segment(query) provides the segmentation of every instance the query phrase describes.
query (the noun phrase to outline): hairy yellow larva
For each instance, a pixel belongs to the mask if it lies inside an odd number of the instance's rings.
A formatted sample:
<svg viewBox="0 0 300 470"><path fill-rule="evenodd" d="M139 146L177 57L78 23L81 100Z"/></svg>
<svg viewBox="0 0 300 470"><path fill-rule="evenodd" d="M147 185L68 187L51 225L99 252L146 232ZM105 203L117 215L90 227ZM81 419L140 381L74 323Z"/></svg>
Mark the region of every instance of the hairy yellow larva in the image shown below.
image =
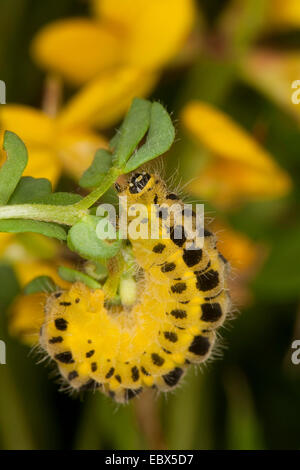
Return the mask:
<svg viewBox="0 0 300 470"><path fill-rule="evenodd" d="M46 306L45 322L41 330L40 344L56 362L62 375L71 387L77 390L99 389L119 402L126 402L140 393L144 387L155 387L166 392L177 386L189 364L196 364L205 361L211 353L215 339L215 330L223 323L230 308L230 302L226 282L228 263L217 250L215 236L205 229L204 247L197 250L186 250L186 237L179 240L172 237L168 239L145 239L131 240L135 259L144 274L138 285L138 299L132 308L124 307L112 311L105 306L104 292L100 289L93 290L80 283L74 283L70 290L60 291L49 296ZM161 177L143 172L134 175L124 189L118 188L121 197L126 195L129 205L138 202L149 206L154 203L159 205L175 203L184 204L173 194L169 194Z"/></svg>

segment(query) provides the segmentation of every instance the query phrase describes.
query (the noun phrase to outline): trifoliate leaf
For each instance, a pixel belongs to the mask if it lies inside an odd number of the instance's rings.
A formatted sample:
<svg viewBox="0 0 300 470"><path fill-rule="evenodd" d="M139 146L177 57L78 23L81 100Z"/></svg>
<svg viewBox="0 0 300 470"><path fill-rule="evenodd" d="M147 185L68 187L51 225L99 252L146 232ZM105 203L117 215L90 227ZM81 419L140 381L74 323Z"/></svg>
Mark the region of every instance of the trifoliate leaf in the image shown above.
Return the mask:
<svg viewBox="0 0 300 470"><path fill-rule="evenodd" d="M7 130L4 135L4 143L3 147L7 154L7 158L0 170L0 205L6 205L14 191L18 183L27 164L28 159L27 150L23 142L17 135Z"/></svg>
<svg viewBox="0 0 300 470"><path fill-rule="evenodd" d="M115 164L119 167L121 167L125 164L147 132L150 125L150 120L151 102L141 99L136 98L133 101L128 113L125 118L117 137L109 144L115 146L114 157Z"/></svg>
<svg viewBox="0 0 300 470"><path fill-rule="evenodd" d="M18 183L14 192L10 198L8 203L9 205L30 203L34 203L38 199L45 197L50 194L51 194L52 190L51 182L44 178L35 178L25 176L27 177L22 177Z"/></svg>
<svg viewBox="0 0 300 470"><path fill-rule="evenodd" d="M82 282L88 286L89 287L93 289L101 288L101 284L100 284L94 279L89 276L88 275L76 270L69 268L61 266L58 270L59 276L64 280L68 282L74 283L75 282Z"/></svg>
<svg viewBox="0 0 300 470"><path fill-rule="evenodd" d="M52 193L40 198L36 198L35 202L33 203L52 205L61 205L63 206L72 205L80 201L83 197L78 194L74 193L60 192L56 192L58 193Z"/></svg>
<svg viewBox="0 0 300 470"><path fill-rule="evenodd" d="M41 292L46 293L52 293L58 290L59 288L49 276L40 276L35 278L27 284L24 288L24 294L27 295L33 294Z"/></svg>
<svg viewBox="0 0 300 470"><path fill-rule="evenodd" d="M175 130L169 115L162 105L155 101L151 106L151 115L150 126L147 138L145 144L141 146L138 150L129 160L125 168L124 172L127 173L134 170L143 164L165 153L171 146L175 137Z"/></svg>
<svg viewBox="0 0 300 470"><path fill-rule="evenodd" d="M93 161L91 165L84 173L81 178L79 182L80 186L84 188L88 188L98 186L110 169L112 165L112 154L107 151L108 150L103 149L99 149L96 153Z"/></svg>
<svg viewBox="0 0 300 470"><path fill-rule="evenodd" d="M67 235L64 229L60 226L54 223L50 223L32 220L18 219L4 219L0 221L0 232L19 233L28 232L39 233L46 236L56 238L60 240L67 240Z"/></svg>
<svg viewBox="0 0 300 470"><path fill-rule="evenodd" d="M98 223L102 221L99 217L93 216L86 216L83 220L73 225L68 234L68 245L71 250L76 252L84 258L94 260L99 260L111 258L117 254L121 247L121 240L108 240L100 239L97 233L97 229Z"/></svg>

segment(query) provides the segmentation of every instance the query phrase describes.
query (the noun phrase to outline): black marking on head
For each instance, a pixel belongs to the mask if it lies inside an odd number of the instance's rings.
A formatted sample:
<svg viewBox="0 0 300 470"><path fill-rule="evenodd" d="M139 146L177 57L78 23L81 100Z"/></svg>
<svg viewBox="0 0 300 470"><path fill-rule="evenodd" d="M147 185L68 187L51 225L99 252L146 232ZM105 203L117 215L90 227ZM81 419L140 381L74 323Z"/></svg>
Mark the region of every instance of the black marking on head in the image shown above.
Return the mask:
<svg viewBox="0 0 300 470"><path fill-rule="evenodd" d="M178 200L180 199L176 194L172 193L171 193L167 195L166 198L167 199L174 200Z"/></svg>
<svg viewBox="0 0 300 470"><path fill-rule="evenodd" d="M129 184L129 192L132 194L137 194L141 192L146 186L151 177L148 173L137 173L132 176L132 177Z"/></svg>
<svg viewBox="0 0 300 470"><path fill-rule="evenodd" d="M187 287L186 283L182 282L179 282L171 286L171 291L174 293L180 294L186 290L187 288Z"/></svg>
<svg viewBox="0 0 300 470"><path fill-rule="evenodd" d="M89 339L87 342L89 343L87 344L92 344L92 340Z"/></svg>
<svg viewBox="0 0 300 470"><path fill-rule="evenodd" d="M114 373L115 369L112 367L108 372L105 377L107 378L105 379L108 379L112 377Z"/></svg>
<svg viewBox="0 0 300 470"><path fill-rule="evenodd" d="M138 394L142 392L143 388L141 387L137 389L125 389L124 392L124 398L127 402L128 401L132 399L138 395Z"/></svg>
<svg viewBox="0 0 300 470"><path fill-rule="evenodd" d="M108 392L110 397L113 399L115 398L115 392L110 390L109 392Z"/></svg>
<svg viewBox="0 0 300 470"><path fill-rule="evenodd" d="M60 362L66 364L70 364L75 362L73 358L72 353L69 351L64 351L66 352L59 353L54 356L55 359Z"/></svg>
<svg viewBox="0 0 300 470"><path fill-rule="evenodd" d="M96 362L93 362L91 365L91 370L92 372L96 372L98 367Z"/></svg>
<svg viewBox="0 0 300 470"><path fill-rule="evenodd" d="M58 292L53 295L57 298L59 298L62 294L62 292Z"/></svg>
<svg viewBox="0 0 300 470"><path fill-rule="evenodd" d="M63 342L63 338L60 336L56 336L58 337L52 337L49 341L50 344L62 343Z"/></svg>
<svg viewBox="0 0 300 470"><path fill-rule="evenodd" d="M122 383L122 380L120 375L116 375L115 377L118 382L121 383Z"/></svg>
<svg viewBox="0 0 300 470"><path fill-rule="evenodd" d="M165 361L162 357L155 353L151 354L152 361L154 365L158 366L162 366L163 365Z"/></svg>
<svg viewBox="0 0 300 470"><path fill-rule="evenodd" d="M179 225L175 226L170 228L170 238L172 241L176 246L181 247L183 246L186 240L186 238L183 227ZM176 234L176 237L180 237L179 238L175 238L175 236Z"/></svg>
<svg viewBox="0 0 300 470"><path fill-rule="evenodd" d="M204 336L200 335L196 336L195 336L189 348L189 351L198 356L204 356L209 352L210 346L210 342L208 338Z"/></svg>
<svg viewBox="0 0 300 470"><path fill-rule="evenodd" d="M150 373L148 372L147 371L142 365L141 370L141 372L146 376L150 376Z"/></svg>
<svg viewBox="0 0 300 470"><path fill-rule="evenodd" d="M122 192L122 190L121 186L117 183L115 183L115 188L118 193Z"/></svg>
<svg viewBox="0 0 300 470"><path fill-rule="evenodd" d="M57 330L63 331L67 330L68 324L67 320L66 320L63 318L59 318L55 319L55 326Z"/></svg>
<svg viewBox="0 0 300 470"><path fill-rule="evenodd" d="M152 251L155 253L160 254L162 253L166 246L167 245L161 244L163 243L158 243L158 244L154 246Z"/></svg>
<svg viewBox="0 0 300 470"><path fill-rule="evenodd" d="M77 371L75 370L71 372L70 372L68 376L68 380L71 381L78 377L79 376Z"/></svg>
<svg viewBox="0 0 300 470"><path fill-rule="evenodd" d="M77 304L80 302L80 298L76 298L75 301L76 305Z"/></svg>
<svg viewBox="0 0 300 470"><path fill-rule="evenodd" d="M210 269L212 270L210 270L203 274L199 274L196 270L195 274L197 278L196 286L199 291L208 291L213 289L218 286L219 282L219 274L217 271Z"/></svg>
<svg viewBox="0 0 300 470"><path fill-rule="evenodd" d="M167 262L161 267L161 271L164 273L170 272L174 270L176 268L176 264L172 262L171 263L167 263Z"/></svg>
<svg viewBox="0 0 300 470"><path fill-rule="evenodd" d="M203 254L203 253L202 249L194 250L188 250L184 249L183 252L183 260L188 267L192 267L196 265L201 261Z"/></svg>
<svg viewBox="0 0 300 470"><path fill-rule="evenodd" d="M73 304L70 302L63 301L59 303L59 305L67 307L67 306L71 306Z"/></svg>
<svg viewBox="0 0 300 470"><path fill-rule="evenodd" d="M221 307L219 303L205 303L201 305L202 313L201 320L208 322L214 322L218 320L222 317L222 311Z"/></svg>
<svg viewBox="0 0 300 470"><path fill-rule="evenodd" d="M86 357L89 358L93 356L95 352L95 350L92 350L86 353Z"/></svg>
<svg viewBox="0 0 300 470"><path fill-rule="evenodd" d="M155 205L156 204L158 203L158 196L156 193L153 201Z"/></svg>
<svg viewBox="0 0 300 470"><path fill-rule="evenodd" d="M85 384L80 387L79 391L85 391L94 390L100 387L102 385L93 379L89 379Z"/></svg>
<svg viewBox="0 0 300 470"><path fill-rule="evenodd" d="M190 302L190 300L185 300L187 301L179 301L180 304L189 304Z"/></svg>
<svg viewBox="0 0 300 470"><path fill-rule="evenodd" d="M131 373L132 379L134 382L138 381L139 377L139 371L137 367L135 365L133 368L132 366Z"/></svg>
<svg viewBox="0 0 300 470"><path fill-rule="evenodd" d="M181 368L177 367L167 374L163 375L163 378L165 382L169 387L173 387L177 385L181 378L183 373L183 371Z"/></svg>
<svg viewBox="0 0 300 470"><path fill-rule="evenodd" d="M177 319L183 319L187 317L187 314L185 310L177 309L175 309L173 310L169 313Z"/></svg>
<svg viewBox="0 0 300 470"><path fill-rule="evenodd" d="M164 334L165 338L169 341L174 343L178 341L178 337L176 333L167 331L165 331Z"/></svg>

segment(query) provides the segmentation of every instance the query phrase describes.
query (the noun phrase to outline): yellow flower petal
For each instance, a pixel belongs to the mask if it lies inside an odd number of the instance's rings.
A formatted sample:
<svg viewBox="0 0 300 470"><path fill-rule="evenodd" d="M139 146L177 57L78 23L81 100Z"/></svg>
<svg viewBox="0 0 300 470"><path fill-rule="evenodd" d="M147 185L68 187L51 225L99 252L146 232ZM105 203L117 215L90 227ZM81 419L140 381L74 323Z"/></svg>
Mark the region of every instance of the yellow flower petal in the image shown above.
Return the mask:
<svg viewBox="0 0 300 470"><path fill-rule="evenodd" d="M156 82L158 77L156 73L147 73L135 68L127 67L104 74L98 79L90 83L77 93L65 107L58 117L57 121L60 128L71 128L75 126L86 125L96 125L100 128L104 128L112 125L116 123L128 109L133 98L147 95L150 91Z"/></svg>
<svg viewBox="0 0 300 470"><path fill-rule="evenodd" d="M274 164L271 156L244 130L227 115L216 108L206 103L200 102L192 102L185 107L182 116L184 125L205 147L216 155L225 159L242 163L264 170L269 170L274 168Z"/></svg>
<svg viewBox="0 0 300 470"><path fill-rule="evenodd" d="M35 278L41 276L47 276L51 277L56 284L64 288L70 285L67 281L62 280L58 274L57 269L60 264L64 264L62 265L67 266L69 265L65 261L61 263L57 262L56 263L52 263L41 261L35 261L30 259L27 261L22 261L13 263L13 266L20 284L23 287ZM70 268L72 266L69 264Z"/></svg>
<svg viewBox="0 0 300 470"><path fill-rule="evenodd" d="M268 22L273 26L280 27L300 27L300 5L299 0L272 0L270 3L269 12L267 18Z"/></svg>
<svg viewBox="0 0 300 470"><path fill-rule="evenodd" d="M49 149L45 148L36 148L30 144L27 145L28 153L28 163L26 168L23 174L25 176L31 176L37 178L45 178L49 179L54 187L55 187L61 173L62 165L57 155L54 150Z"/></svg>
<svg viewBox="0 0 300 470"><path fill-rule="evenodd" d="M104 24L99 24L95 21L83 18L73 18L55 22L43 28L35 38L32 47L32 54L37 63L46 69L60 74L67 80L76 85L80 85L93 78L104 70L120 62L120 56L121 42L112 29Z"/></svg>
<svg viewBox="0 0 300 470"><path fill-rule="evenodd" d="M23 176L31 176L37 178L47 178L55 185L61 173L61 164L55 152L55 121L44 113L36 110L30 107L15 105L6 105L1 108L0 122L1 126L0 137L0 155L1 161L5 161L5 154L2 149L3 143L4 130L9 130L14 132L23 140L27 147L28 151L28 163Z"/></svg>
<svg viewBox="0 0 300 470"><path fill-rule="evenodd" d="M35 145L45 145L45 143L51 144L54 133L54 121L44 113L33 108L20 105L6 105L0 107L0 126L1 130L9 130L15 132L26 144L31 143Z"/></svg>
<svg viewBox="0 0 300 470"><path fill-rule="evenodd" d="M280 170L265 171L237 162L231 162L220 159L216 159L206 167L197 178L192 181L188 187L190 192L202 198L206 198L222 208L227 208L247 200L270 199L284 196L288 193L291 187L291 182L289 176Z"/></svg>
<svg viewBox="0 0 300 470"><path fill-rule="evenodd" d="M115 27L119 27L127 31L128 41L125 51L128 63L142 67L151 68L161 67L178 53L192 27L195 17L195 5L193 0L99 0L95 2L95 10L101 18L115 23Z"/></svg>
<svg viewBox="0 0 300 470"><path fill-rule="evenodd" d="M15 336L22 340L26 345L32 346L38 343L39 339L39 332L44 320L44 308L47 297L47 295L43 293L35 293L37 294L25 295L17 297L10 309L9 314L9 331L12 336Z"/></svg>
<svg viewBox="0 0 300 470"><path fill-rule="evenodd" d="M9 233L5 233L3 232L1 233L0 234L0 255L2 255L7 246L13 237L13 234Z"/></svg>
<svg viewBox="0 0 300 470"><path fill-rule="evenodd" d="M225 223L215 220L212 225L212 229L218 238L218 248L223 255L229 262L232 268L241 274L251 269L256 263L261 250L259 246L248 238L247 236L234 230Z"/></svg>
<svg viewBox="0 0 300 470"><path fill-rule="evenodd" d="M104 137L85 129L73 129L61 133L58 138L58 152L59 158L63 165L66 172L76 179L78 180L86 169L91 165L96 151L100 148L107 148L108 143Z"/></svg>
<svg viewBox="0 0 300 470"><path fill-rule="evenodd" d="M245 57L242 66L243 73L246 79L253 85L257 87L270 98L286 109L289 112L300 122L300 105L294 104L292 100L292 94L298 90L292 88L292 83L300 77L300 56L299 52L280 52L272 50L256 50ZM297 98L300 97L298 92Z"/></svg>

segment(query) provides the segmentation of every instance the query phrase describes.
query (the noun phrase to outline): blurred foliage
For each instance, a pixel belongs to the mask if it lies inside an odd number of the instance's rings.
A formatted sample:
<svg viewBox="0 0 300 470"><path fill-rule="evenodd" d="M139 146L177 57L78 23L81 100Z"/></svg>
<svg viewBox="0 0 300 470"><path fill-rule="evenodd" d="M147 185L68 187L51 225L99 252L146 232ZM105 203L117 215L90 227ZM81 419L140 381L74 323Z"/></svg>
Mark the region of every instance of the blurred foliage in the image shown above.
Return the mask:
<svg viewBox="0 0 300 470"><path fill-rule="evenodd" d="M175 120L179 119L181 108L191 99L201 99L218 106L256 136L293 178L294 190L287 198L273 201L250 202L227 213L208 204L213 217L221 215L235 228L266 247L268 255L251 283L251 302L241 308L233 322L223 329L220 357L200 369L191 370L181 388L172 394L157 398L165 444L170 449L295 449L300 447L300 368L291 364L291 342L300 336L299 311L300 289L300 227L299 222L300 200L300 133L299 124L288 113L243 80L231 55L220 54L217 36L213 42L219 18L230 2L221 0L197 0L204 16L208 52L198 54L194 62L164 74L152 97L166 105L169 111L175 111ZM36 364L38 355L7 334L7 310L21 288L11 266L4 262L0 266L0 336L7 344L7 366L0 365L0 447L4 449L133 449L148 448L147 439L140 433L134 403L124 407L116 405L100 394L92 394L77 398L59 392L57 384L43 363ZM56 19L89 14L88 3L82 0L61 0L57 2L42 2L35 0L0 0L0 78L7 83L7 99L9 103L18 102L39 108L42 100L45 76L29 58L29 48L32 38L42 26ZM170 175L176 169L185 182L186 169L184 155L188 154L191 144L184 133L179 132L179 141L168 155L167 171ZM296 50L300 48L300 29L289 32L266 32L260 42L275 48L284 46ZM75 183L62 177L57 188L69 191L77 187ZM66 87L66 96L72 92Z"/></svg>

